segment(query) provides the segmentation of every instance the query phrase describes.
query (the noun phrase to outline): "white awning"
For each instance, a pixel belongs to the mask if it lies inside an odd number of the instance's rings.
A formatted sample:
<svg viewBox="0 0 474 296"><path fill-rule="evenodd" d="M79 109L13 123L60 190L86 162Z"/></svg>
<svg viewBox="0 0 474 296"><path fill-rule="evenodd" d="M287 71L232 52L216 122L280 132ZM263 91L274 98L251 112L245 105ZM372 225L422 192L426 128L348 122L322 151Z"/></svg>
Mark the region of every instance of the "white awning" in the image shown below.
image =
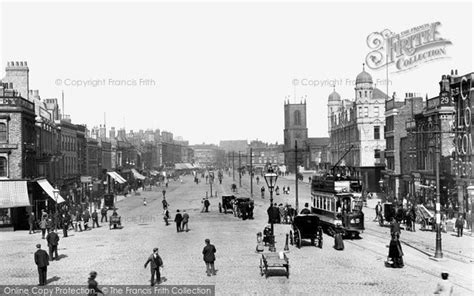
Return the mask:
<svg viewBox="0 0 474 296"><path fill-rule="evenodd" d="M126 180L121 176L117 173L113 171L111 172L107 172L107 174L111 177L117 182L121 184L126 183Z"/></svg>
<svg viewBox="0 0 474 296"><path fill-rule="evenodd" d="M47 179L39 179L41 180L37 180L37 182L42 188L50 197L52 200L56 201L56 197L54 195L54 189ZM59 194L58 193L57 202L59 204L65 201L63 197Z"/></svg>
<svg viewBox="0 0 474 296"><path fill-rule="evenodd" d="M131 170L135 179L144 180L147 178L141 174L135 169L132 168Z"/></svg>
<svg viewBox="0 0 474 296"><path fill-rule="evenodd" d="M0 180L0 208L10 208L19 207L30 206L27 187L27 181L17 180L19 181L4 180Z"/></svg>

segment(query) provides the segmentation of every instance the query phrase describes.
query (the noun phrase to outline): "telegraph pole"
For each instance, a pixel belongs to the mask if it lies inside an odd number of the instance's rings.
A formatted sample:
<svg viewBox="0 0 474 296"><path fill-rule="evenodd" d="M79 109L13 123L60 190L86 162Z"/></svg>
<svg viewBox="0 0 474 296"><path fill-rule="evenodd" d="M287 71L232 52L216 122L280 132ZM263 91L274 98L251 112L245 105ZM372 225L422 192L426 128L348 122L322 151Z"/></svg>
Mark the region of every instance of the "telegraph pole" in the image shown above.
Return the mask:
<svg viewBox="0 0 474 296"><path fill-rule="evenodd" d="M234 158L234 151L232 151L232 167L233 181L235 181L235 173Z"/></svg>
<svg viewBox="0 0 474 296"><path fill-rule="evenodd" d="M242 187L241 179L242 175L241 168L241 153L239 150L239 187Z"/></svg>
<svg viewBox="0 0 474 296"><path fill-rule="evenodd" d="M298 199L298 170L297 157L298 151L297 144L297 140L295 140L295 205L296 213L298 213L299 206Z"/></svg>
<svg viewBox="0 0 474 296"><path fill-rule="evenodd" d="M252 148L250 148L250 194L253 199L253 165L252 158L253 160Z"/></svg>
<svg viewBox="0 0 474 296"><path fill-rule="evenodd" d="M443 258L442 248L441 235L441 228L440 221L441 223L440 214L440 178L439 171L440 153L440 149L438 141L438 135L441 141L441 133L439 134L435 134L435 140L436 158L435 162L436 176L436 204L435 209L436 225L436 241L435 258Z"/></svg>

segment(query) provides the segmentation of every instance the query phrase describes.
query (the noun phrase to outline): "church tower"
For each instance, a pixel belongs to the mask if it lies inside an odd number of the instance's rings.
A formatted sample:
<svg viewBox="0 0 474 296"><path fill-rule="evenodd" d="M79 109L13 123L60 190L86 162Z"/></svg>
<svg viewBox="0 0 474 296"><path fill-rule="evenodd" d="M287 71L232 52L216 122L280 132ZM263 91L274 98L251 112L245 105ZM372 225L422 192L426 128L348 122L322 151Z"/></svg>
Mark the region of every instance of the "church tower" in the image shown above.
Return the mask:
<svg viewBox="0 0 474 296"><path fill-rule="evenodd" d="M288 101L286 101L284 107L285 124L284 135L284 140L285 162L289 171L294 173L295 167L295 141L297 142L298 150L303 150L307 142L308 136L306 109L306 101L298 103L292 104ZM298 152L298 164L301 165L305 164L304 159L303 152Z"/></svg>

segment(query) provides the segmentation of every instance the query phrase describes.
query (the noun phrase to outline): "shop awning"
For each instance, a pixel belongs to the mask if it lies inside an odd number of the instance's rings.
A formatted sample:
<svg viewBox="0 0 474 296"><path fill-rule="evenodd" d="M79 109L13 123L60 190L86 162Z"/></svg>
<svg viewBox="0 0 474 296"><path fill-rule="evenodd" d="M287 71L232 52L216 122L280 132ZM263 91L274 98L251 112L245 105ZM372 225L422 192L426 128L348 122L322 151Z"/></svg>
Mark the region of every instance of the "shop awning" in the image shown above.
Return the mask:
<svg viewBox="0 0 474 296"><path fill-rule="evenodd" d="M19 180L14 181L8 180L0 180L0 208L10 208L19 207L30 206L27 187L27 181Z"/></svg>
<svg viewBox="0 0 474 296"><path fill-rule="evenodd" d="M107 172L107 174L111 177L117 182L121 184L126 183L126 180L121 176L117 173L113 171L111 172Z"/></svg>
<svg viewBox="0 0 474 296"><path fill-rule="evenodd" d="M54 195L54 189L47 179L39 179L41 180L37 180L37 182L42 188L50 197L53 201L56 201L56 199ZM65 201L61 195L59 194L58 193L57 202L59 204Z"/></svg>
<svg viewBox="0 0 474 296"><path fill-rule="evenodd" d="M146 179L146 177L139 173L137 170L133 169L132 168L132 172L135 179L144 180Z"/></svg>

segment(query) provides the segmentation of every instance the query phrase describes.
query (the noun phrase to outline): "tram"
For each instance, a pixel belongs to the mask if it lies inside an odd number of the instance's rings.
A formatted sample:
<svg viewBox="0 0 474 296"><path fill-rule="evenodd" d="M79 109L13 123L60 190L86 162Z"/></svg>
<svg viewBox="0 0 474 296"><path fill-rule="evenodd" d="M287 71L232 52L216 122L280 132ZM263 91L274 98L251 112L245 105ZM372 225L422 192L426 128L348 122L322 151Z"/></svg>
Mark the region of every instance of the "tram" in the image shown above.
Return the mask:
<svg viewBox="0 0 474 296"><path fill-rule="evenodd" d="M321 225L326 232L333 236L336 232L341 232L343 236L354 238L358 237L364 230L364 213L362 212L363 204L362 198L359 197L360 193L357 192L359 189L358 181L345 177L329 175L323 176L313 176L311 186L311 211L319 217Z"/></svg>

